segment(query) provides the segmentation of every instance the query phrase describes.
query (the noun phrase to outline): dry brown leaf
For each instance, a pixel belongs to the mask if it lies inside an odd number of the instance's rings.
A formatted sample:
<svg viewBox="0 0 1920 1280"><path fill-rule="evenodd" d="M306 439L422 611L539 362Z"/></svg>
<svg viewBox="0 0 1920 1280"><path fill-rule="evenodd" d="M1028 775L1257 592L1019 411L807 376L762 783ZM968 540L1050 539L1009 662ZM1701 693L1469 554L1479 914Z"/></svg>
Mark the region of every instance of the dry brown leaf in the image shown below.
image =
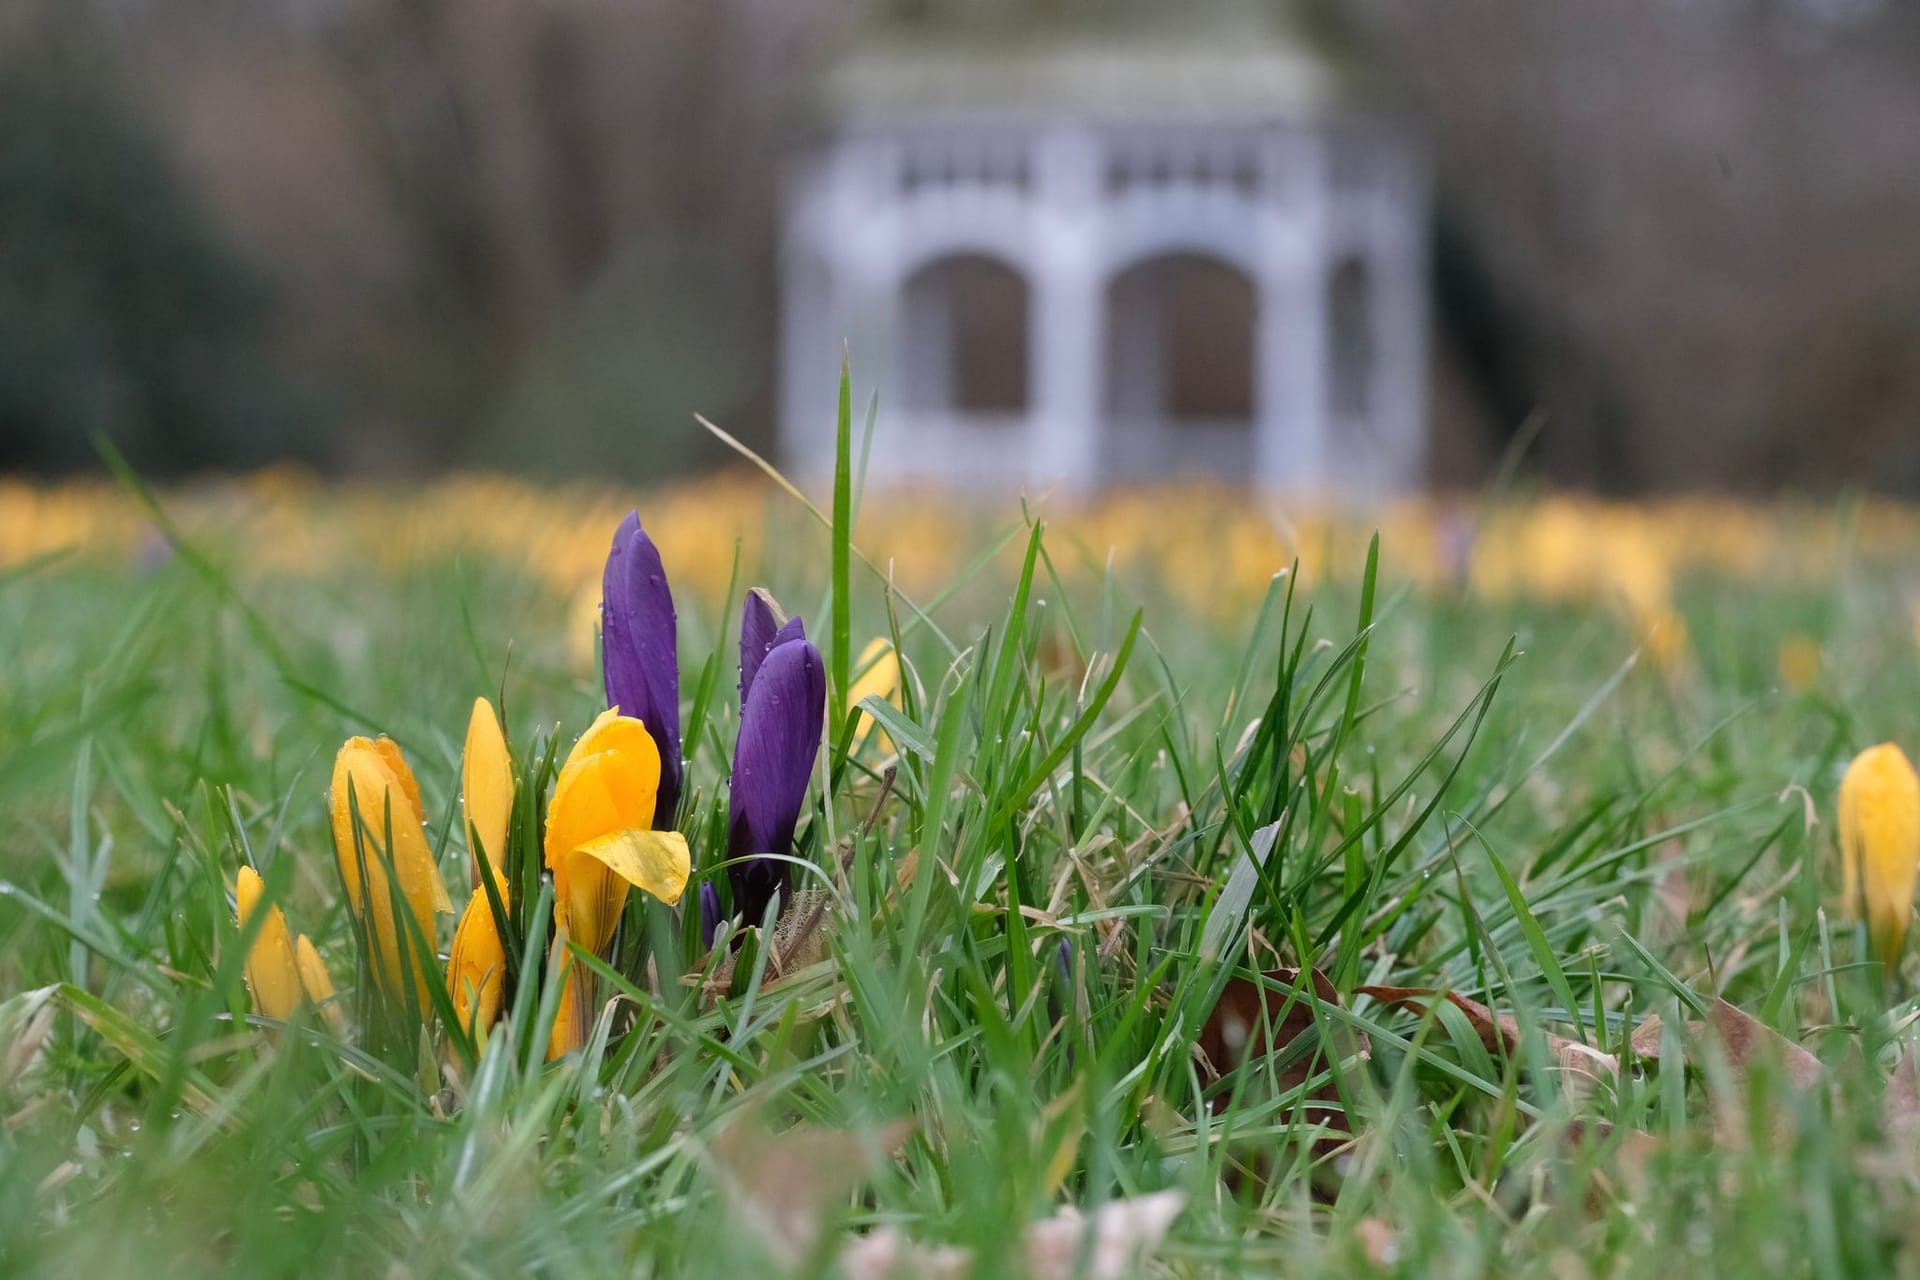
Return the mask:
<svg viewBox="0 0 1920 1280"><path fill-rule="evenodd" d="M1299 970L1282 968L1266 972L1270 986L1237 977L1230 979L1195 1043L1216 1075L1223 1076L1246 1062L1287 1050L1298 1037L1318 1032L1313 1000L1303 990L1296 996L1289 994L1299 983ZM1278 1073L1277 1082L1282 1090L1297 1087L1326 1068L1326 1053L1301 1058ZM1314 995L1321 1004L1338 1006L1343 1002L1330 980L1317 970L1308 971ZM1364 1035L1357 1032L1345 1052L1334 1050L1335 1056L1348 1056L1353 1050L1365 1054L1370 1048ZM1338 1100L1324 1088L1311 1096Z"/></svg>
<svg viewBox="0 0 1920 1280"><path fill-rule="evenodd" d="M1714 1135L1717 1142L1736 1147L1745 1145L1749 1118L1745 1086L1756 1063L1777 1062L1789 1084L1802 1091L1822 1085L1828 1077L1824 1066L1811 1052L1722 999L1716 999L1707 1021L1687 1021L1685 1041L1690 1045L1713 1044L1726 1071L1724 1086L1714 1095ZM1633 1053L1640 1058L1658 1061L1663 1023L1656 1014L1639 1024L1630 1041ZM1782 1138L1786 1117L1777 1117L1773 1129L1776 1140ZM1708 1075L1709 1088L1715 1084L1715 1076Z"/></svg>
<svg viewBox="0 0 1920 1280"><path fill-rule="evenodd" d="M959 1280L970 1275L972 1262L971 1251L951 1245L925 1246L918 1244L897 1228L881 1227L850 1242L839 1256L839 1270L846 1280Z"/></svg>
<svg viewBox="0 0 1920 1280"><path fill-rule="evenodd" d="M1910 1050L1904 1054L1886 1083L1882 1099L1882 1127L1883 1149L1861 1156L1861 1166L1869 1172L1888 1179L1908 1179L1920 1173L1920 1075L1914 1052Z"/></svg>
<svg viewBox="0 0 1920 1280"><path fill-rule="evenodd" d="M1117 1280L1129 1274L1141 1256L1158 1245L1184 1206L1185 1195L1178 1191L1167 1191L1113 1201L1101 1206L1088 1220L1069 1206L1052 1218L1030 1225L1025 1236L1027 1271L1032 1280ZM1078 1266L1084 1251L1085 1269Z"/></svg>
<svg viewBox="0 0 1920 1280"><path fill-rule="evenodd" d="M0 1091L8 1090L37 1060L53 1026L54 1006L51 999L54 988L46 987L9 1000L0 1016L0 1029L5 1032L6 1048L0 1055Z"/></svg>
<svg viewBox="0 0 1920 1280"><path fill-rule="evenodd" d="M1513 1054L1518 1051L1523 1033L1513 1016L1495 1013L1487 1006L1448 990L1386 986L1361 986L1355 991L1387 1004L1416 1008L1425 1013L1434 998L1445 998L1465 1015L1488 1052ZM1541 1033L1559 1071L1566 1075L1569 1094L1583 1091L1585 1081L1616 1077L1620 1068L1617 1057L1575 1039L1552 1032Z"/></svg>
<svg viewBox="0 0 1920 1280"><path fill-rule="evenodd" d="M769 1136L750 1123L739 1123L711 1147L711 1163L736 1217L756 1232L773 1258L799 1263L812 1255L825 1215L906 1140L913 1127L910 1121L899 1121L877 1130L862 1132L802 1126Z"/></svg>
<svg viewBox="0 0 1920 1280"><path fill-rule="evenodd" d="M1802 1046L1786 1038L1723 999L1717 999L1711 1014L1712 1025L1731 1064L1744 1073L1756 1058L1777 1057L1788 1078L1798 1089L1809 1089L1822 1082L1826 1074L1824 1067L1816 1056Z"/></svg>
<svg viewBox="0 0 1920 1280"><path fill-rule="evenodd" d="M1338 1007L1342 1002L1332 982L1317 970L1308 970L1313 993L1290 994L1299 983L1300 970L1283 968L1267 971L1270 987L1239 977L1231 978L1195 1042L1206 1066L1221 1077L1243 1064L1275 1054L1284 1054L1299 1037L1326 1035L1315 1016L1314 1001ZM1342 1030L1331 1043L1322 1043L1318 1051L1301 1054L1270 1074L1262 1070L1257 1079L1283 1093L1299 1087L1328 1069L1329 1062L1370 1054L1370 1045L1363 1032ZM1308 1093L1302 1122L1324 1125L1336 1134L1314 1142L1315 1157L1325 1157L1339 1148L1353 1130L1334 1081L1330 1080ZM1210 1105L1218 1114L1232 1099L1222 1092Z"/></svg>
<svg viewBox="0 0 1920 1280"><path fill-rule="evenodd" d="M1813 1087L1825 1078L1825 1066L1809 1051L1722 999L1716 999L1708 1021L1690 1021L1684 1026L1691 1041L1716 1043L1737 1082L1744 1081L1755 1061L1776 1060L1792 1084L1801 1090ZM1658 1015L1651 1015L1637 1027L1631 1039L1632 1051L1640 1058L1658 1061L1662 1024Z"/></svg>
<svg viewBox="0 0 1920 1280"><path fill-rule="evenodd" d="M1660 1140L1639 1129L1618 1130L1606 1121L1574 1120L1567 1125L1561 1136L1561 1147L1569 1153L1584 1146L1616 1142L1610 1160L1591 1169L1583 1200L1587 1212L1596 1217L1606 1215L1617 1203L1643 1200L1648 1192L1647 1167L1654 1153L1660 1149Z"/></svg>
<svg viewBox="0 0 1920 1280"><path fill-rule="evenodd" d="M1370 1055L1370 1044L1364 1033L1342 1026L1332 1029L1315 1020L1315 1004L1338 1006L1342 1003L1333 983L1317 970L1307 970L1313 993L1299 990L1301 970L1280 967L1266 972L1267 985L1236 977L1230 979L1194 1043L1202 1068L1217 1078L1272 1055L1288 1055L1289 1061L1250 1067L1245 1087L1285 1093L1301 1087L1342 1061ZM1306 1094L1303 1102L1281 1119L1285 1122L1324 1130L1311 1142L1311 1158L1325 1171L1333 1170L1332 1160L1351 1142L1352 1127L1335 1080L1330 1078ZM1229 1178L1250 1176L1259 1181L1271 1172L1265 1152L1241 1152L1247 1162L1235 1165ZM1209 1102L1215 1115L1231 1104L1232 1096L1223 1090ZM1289 1052L1304 1037L1305 1052Z"/></svg>
<svg viewBox="0 0 1920 1280"><path fill-rule="evenodd" d="M1131 1274L1141 1258L1158 1245L1184 1206L1184 1194L1176 1190L1108 1202L1089 1217L1067 1207L1051 1218L1029 1225L1023 1239L1025 1273L1032 1280L1119 1280ZM920 1245L896 1228L881 1228L850 1242L840 1255L840 1267L847 1280L952 1280L973 1274L973 1254L962 1247Z"/></svg>
<svg viewBox="0 0 1920 1280"><path fill-rule="evenodd" d="M1390 1268L1400 1260L1401 1252L1397 1235L1387 1223L1378 1218L1368 1217L1360 1220L1355 1227L1355 1235L1368 1261L1376 1267Z"/></svg>
<svg viewBox="0 0 1920 1280"><path fill-rule="evenodd" d="M827 958L832 931L833 894L821 888L795 891L791 905L783 910L775 924L764 977L764 986L770 989L783 979ZM740 954L736 949L720 958L703 984L704 993L710 1001L725 995L731 990Z"/></svg>
<svg viewBox="0 0 1920 1280"><path fill-rule="evenodd" d="M1920 1151L1920 1068L1916 1067L1915 1055L1911 1051L1904 1054L1889 1079L1883 1095L1883 1132L1890 1146L1902 1151Z"/></svg>

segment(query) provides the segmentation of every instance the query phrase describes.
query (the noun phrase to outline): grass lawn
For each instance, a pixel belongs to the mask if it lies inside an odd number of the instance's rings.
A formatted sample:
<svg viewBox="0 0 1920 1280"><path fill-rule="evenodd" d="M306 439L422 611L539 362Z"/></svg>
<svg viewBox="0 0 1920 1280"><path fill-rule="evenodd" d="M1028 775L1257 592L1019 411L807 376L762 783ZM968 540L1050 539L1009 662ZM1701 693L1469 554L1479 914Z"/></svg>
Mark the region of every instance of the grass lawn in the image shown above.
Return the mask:
<svg viewBox="0 0 1920 1280"><path fill-rule="evenodd" d="M1920 747L1911 522L1879 508L1606 510L1544 501L1278 524L1251 500L1181 491L1126 496L1100 513L902 504L863 512L850 547L783 493L733 486L637 497L677 594L690 882L677 908L635 890L603 958L575 955L600 992L584 1046L546 1061L558 993L537 823L557 762L606 704L590 631L601 557L633 496L448 487L412 496L247 490L160 495L183 543L171 548L127 497L0 496L0 757L0 1275L490 1276L881 1274L888 1249L906 1274L1275 1274L1844 1275L1914 1269L1920 1101L1900 1060L1914 1012L1911 972L1884 973L1842 898L1834 794L1848 760L1877 741ZM335 753L350 734L391 734L417 774L426 833L458 909L472 884L459 796L468 710L480 695L500 704L520 791L504 858L512 888L503 1019L477 1045L458 1029L439 985L410 1012L381 995L337 869L327 794ZM809 891L779 927L708 956L695 925L701 882L725 885L741 600L758 583L804 618L828 676L826 729L800 815L793 888ZM233 889L247 865L324 958L339 997L280 1020L255 1013ZM895 703L842 716L842 689L873 636L896 639L905 672ZM454 916L428 915L435 969L454 938ZM33 559L22 528L74 553Z"/></svg>

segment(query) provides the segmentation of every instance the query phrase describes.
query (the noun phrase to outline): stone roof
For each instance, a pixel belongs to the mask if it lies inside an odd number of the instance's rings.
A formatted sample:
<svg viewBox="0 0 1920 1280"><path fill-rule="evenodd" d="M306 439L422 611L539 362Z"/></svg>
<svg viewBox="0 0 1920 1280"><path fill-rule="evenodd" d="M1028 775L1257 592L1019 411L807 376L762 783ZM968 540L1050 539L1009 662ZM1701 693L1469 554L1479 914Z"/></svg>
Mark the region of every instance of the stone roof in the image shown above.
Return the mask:
<svg viewBox="0 0 1920 1280"><path fill-rule="evenodd" d="M1068 114L1114 118L1175 115L1299 115L1331 104L1341 96L1340 75L1316 51L1274 23L1247 20L1231 24L1199 22L1109 33L1070 33L1029 28L955 36L894 28L872 32L857 44L823 77L819 104L829 116L845 121L919 116Z"/></svg>

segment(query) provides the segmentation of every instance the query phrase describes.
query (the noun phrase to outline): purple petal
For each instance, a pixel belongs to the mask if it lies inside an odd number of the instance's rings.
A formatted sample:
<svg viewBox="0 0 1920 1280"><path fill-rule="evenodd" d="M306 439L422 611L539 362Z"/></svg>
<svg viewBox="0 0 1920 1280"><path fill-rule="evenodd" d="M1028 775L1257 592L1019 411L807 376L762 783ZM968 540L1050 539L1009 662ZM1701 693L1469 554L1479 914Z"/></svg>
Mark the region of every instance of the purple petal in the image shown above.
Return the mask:
<svg viewBox="0 0 1920 1280"><path fill-rule="evenodd" d="M743 707L756 675L768 653L777 646L794 639L804 639L804 623L798 616L783 621L777 604L763 588L752 588L747 595L742 615L740 666L740 696Z"/></svg>
<svg viewBox="0 0 1920 1280"><path fill-rule="evenodd" d="M730 858L759 853L789 854L800 812L804 804L823 725L825 690L824 666L818 650L801 638L774 645L761 663L744 702L730 791L728 850ZM729 868L736 910L748 924L759 923L773 894L787 888L789 864L758 859Z"/></svg>
<svg viewBox="0 0 1920 1280"><path fill-rule="evenodd" d="M603 577L603 669L608 705L642 720L661 753L661 772L655 823L663 827L673 822L682 784L676 618L670 589L657 548L641 527L637 511L625 517L614 538Z"/></svg>
<svg viewBox="0 0 1920 1280"><path fill-rule="evenodd" d="M699 894L699 925L702 949L711 950L714 938L723 919L716 886L710 881L701 883Z"/></svg>

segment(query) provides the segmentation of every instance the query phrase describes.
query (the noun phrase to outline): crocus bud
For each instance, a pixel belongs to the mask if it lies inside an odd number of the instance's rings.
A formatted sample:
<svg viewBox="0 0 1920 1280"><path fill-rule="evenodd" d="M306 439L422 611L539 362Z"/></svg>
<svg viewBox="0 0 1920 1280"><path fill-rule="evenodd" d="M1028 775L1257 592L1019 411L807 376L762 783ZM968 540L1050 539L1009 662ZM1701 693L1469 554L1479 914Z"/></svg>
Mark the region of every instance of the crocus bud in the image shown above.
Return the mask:
<svg viewBox="0 0 1920 1280"><path fill-rule="evenodd" d="M689 849L681 833L651 829L663 766L658 748L642 722L610 710L601 715L574 746L560 772L548 810L544 857L555 882L554 924L578 947L597 956L606 953L631 888L639 888L671 906L681 898L691 869ZM581 1042L592 1003L576 969L568 965L562 1015L549 1046L554 1057Z"/></svg>
<svg viewBox="0 0 1920 1280"><path fill-rule="evenodd" d="M505 954L490 901L484 887L474 890L458 925L448 960L447 973L449 993L462 1029L471 1037L481 1038L497 1019L501 1008L505 967Z"/></svg>
<svg viewBox="0 0 1920 1280"><path fill-rule="evenodd" d="M773 598L765 589L756 587L748 591L743 608L740 644L739 691L742 705L760 667L773 648L790 640L806 638L801 617L786 618Z"/></svg>
<svg viewBox="0 0 1920 1280"><path fill-rule="evenodd" d="M743 643L743 696L740 727L730 788L728 855L735 860L752 854L789 854L816 755L824 717L825 676L822 658L794 619L791 635L772 644L762 659L749 670ZM790 865L776 859L751 859L728 868L735 909L748 924L759 924L775 894L784 895L790 881ZM742 632L752 624L752 603Z"/></svg>
<svg viewBox="0 0 1920 1280"><path fill-rule="evenodd" d="M294 948L285 916L278 906L270 906L260 925L245 960L245 978L255 1011L268 1017L283 1020L290 1018L301 1000L301 983L295 960ZM264 891L264 884L252 867L242 866L237 876L236 891L238 924L243 931L259 909Z"/></svg>
<svg viewBox="0 0 1920 1280"><path fill-rule="evenodd" d="M481 851L492 868L494 880L504 900L508 886L505 862L507 835L515 788L509 753L499 721L489 700L477 697L473 706L462 758L462 804L467 826L469 850L473 861L473 886L482 889L480 855Z"/></svg>
<svg viewBox="0 0 1920 1280"><path fill-rule="evenodd" d="M710 950L723 918L717 888L709 881L701 884L699 894L699 936L703 948Z"/></svg>
<svg viewBox="0 0 1920 1280"><path fill-rule="evenodd" d="M1865 750L1850 763L1839 789L1839 838L1843 860L1848 908L1866 924L1874 956L1890 971L1897 967L1910 920L1920 854L1920 780L1903 751L1889 742Z"/></svg>
<svg viewBox="0 0 1920 1280"><path fill-rule="evenodd" d="M682 787L676 618L670 588L657 549L642 528L636 511L620 524L604 569L602 604L602 659L607 705L642 723L655 743L660 762L655 815L669 825L674 819Z"/></svg>
<svg viewBox="0 0 1920 1280"><path fill-rule="evenodd" d="M391 998L400 999L406 974L412 972L418 1009L427 1009L435 912L451 912L452 907L426 838L417 784L397 745L388 739L349 738L336 757L330 794L332 830L340 872L352 909L366 931L377 984ZM418 946L394 915L394 887L426 946Z"/></svg>
<svg viewBox="0 0 1920 1280"><path fill-rule="evenodd" d="M336 1001L335 987L324 961L307 935L301 934L296 938L294 955L301 986L307 1000L318 1009L336 1034L344 1037L347 1027L344 1013Z"/></svg>

